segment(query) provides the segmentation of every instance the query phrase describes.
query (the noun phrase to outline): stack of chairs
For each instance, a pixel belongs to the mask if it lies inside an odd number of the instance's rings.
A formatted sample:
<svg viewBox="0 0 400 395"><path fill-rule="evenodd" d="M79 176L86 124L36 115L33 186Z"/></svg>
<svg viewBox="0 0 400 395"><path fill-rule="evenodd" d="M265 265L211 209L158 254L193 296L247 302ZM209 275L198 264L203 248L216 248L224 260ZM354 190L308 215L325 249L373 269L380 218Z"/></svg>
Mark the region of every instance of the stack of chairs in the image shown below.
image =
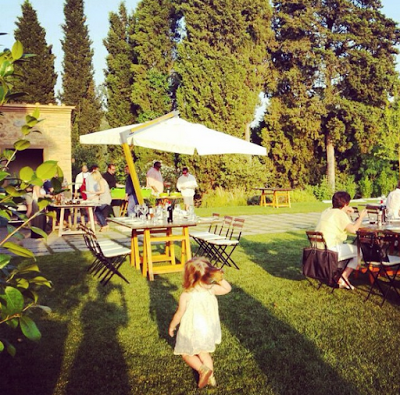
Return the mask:
<svg viewBox="0 0 400 395"><path fill-rule="evenodd" d="M221 225L217 224L211 224L208 231L204 232L194 231L190 232L190 236L195 240L198 245L198 249L195 255L203 255L209 258L210 262L216 266L221 267L227 266L239 268L232 258L232 254L238 245L241 237L244 224L244 219L238 218L234 218L230 216L225 216ZM218 214L213 214L213 216L218 217Z"/></svg>
<svg viewBox="0 0 400 395"><path fill-rule="evenodd" d="M129 282L119 270L126 258L131 252L131 249L124 246L110 239L104 240L98 240L93 230L81 224L80 229L84 232L83 235L86 245L94 258L88 270L92 275L100 279L100 283L105 286L115 274L129 284Z"/></svg>

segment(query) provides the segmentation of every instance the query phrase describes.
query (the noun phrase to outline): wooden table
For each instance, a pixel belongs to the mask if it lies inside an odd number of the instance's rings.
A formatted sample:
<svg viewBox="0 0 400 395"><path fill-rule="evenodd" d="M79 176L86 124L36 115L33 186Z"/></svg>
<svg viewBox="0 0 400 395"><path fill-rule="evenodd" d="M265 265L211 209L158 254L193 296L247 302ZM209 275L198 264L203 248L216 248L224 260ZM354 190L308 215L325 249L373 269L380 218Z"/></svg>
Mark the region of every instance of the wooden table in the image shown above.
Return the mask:
<svg viewBox="0 0 400 395"><path fill-rule="evenodd" d="M291 188L270 188L264 187L266 188L252 188L261 191L260 206L271 206L275 208L284 207L291 207L290 194ZM266 197L271 195L271 202L267 204Z"/></svg>
<svg viewBox="0 0 400 395"><path fill-rule="evenodd" d="M60 209L60 215L58 229L58 235L61 236L66 235L81 234L84 232L77 230L78 220L78 214L81 209L87 209L89 217L90 228L95 232L96 231L94 217L94 208L99 204L92 202L87 201L83 201L78 204L50 204L49 206L53 208ZM64 230L64 226L65 212L68 209L71 213L69 220L70 229ZM53 226L53 231L55 228Z"/></svg>
<svg viewBox="0 0 400 395"><path fill-rule="evenodd" d="M124 217L109 218L110 221L120 225L125 226L131 229L131 265L139 269L141 267L143 276L148 276L150 281L154 281L154 274L168 273L173 272L182 271L187 260L192 259L188 227L197 225L197 223L183 220L176 220L172 223L169 223L165 220L154 223L151 221L141 221L137 219L132 219ZM161 242L165 243L165 251L161 254L155 254L152 250L152 243ZM174 242L181 242L181 256L179 264L176 261L174 246ZM138 238L139 235L143 235L143 245L142 250L140 253ZM159 262L167 262L167 264L154 266L152 264ZM182 231L178 234L173 234L173 229L179 229Z"/></svg>

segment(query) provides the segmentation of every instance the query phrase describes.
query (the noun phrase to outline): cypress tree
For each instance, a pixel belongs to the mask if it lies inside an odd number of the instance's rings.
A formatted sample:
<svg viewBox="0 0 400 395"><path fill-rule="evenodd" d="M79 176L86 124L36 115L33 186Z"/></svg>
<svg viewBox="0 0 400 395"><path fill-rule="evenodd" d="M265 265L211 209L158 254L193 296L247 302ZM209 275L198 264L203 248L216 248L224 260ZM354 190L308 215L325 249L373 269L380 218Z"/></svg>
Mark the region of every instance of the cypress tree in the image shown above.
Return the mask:
<svg viewBox="0 0 400 395"><path fill-rule="evenodd" d="M99 130L102 115L101 104L96 92L93 74L93 66L92 64L93 52L84 13L84 4L83 0L66 0L64 7L65 23L62 28L64 32L64 40L62 40L62 47L64 52L61 102L67 105L75 106L72 119L72 137L73 157L76 159L75 166L80 167L82 162L86 162L96 160L91 156L87 157L83 148L79 145L79 136L85 134Z"/></svg>
<svg viewBox="0 0 400 395"><path fill-rule="evenodd" d="M57 79L57 74L55 73L54 64L55 57L52 52L52 45L47 45L45 29L40 26L36 12L28 0L21 5L22 15L16 22L17 28L14 33L15 39L20 41L23 45L26 53L37 55L29 59L29 62L24 62L16 66L16 73L23 76L21 79L17 79L14 90L17 92L23 92L26 94L14 100L31 103L37 102L44 104L55 103L55 95L54 90Z"/></svg>
<svg viewBox="0 0 400 395"><path fill-rule="evenodd" d="M172 0L142 0L138 5L135 14L135 30L132 38L134 49L133 82L131 99L138 112L138 122L151 120L170 112L172 108L172 103L170 94L171 88L171 77L175 50L174 33L177 19L174 5Z"/></svg>
<svg viewBox="0 0 400 395"><path fill-rule="evenodd" d="M267 0L223 0L218 2L207 0L200 2L196 0L183 1L180 9L183 19L181 26L186 27L178 46L178 57L175 68L179 78L179 85L176 96L178 108L184 118L242 138L248 137L248 128L254 117L255 110L259 102L259 95L272 81L267 49L273 44L274 40L270 24L272 11ZM226 156L222 158L192 159L192 166L196 168L203 189L219 185L226 187L233 185L242 185L240 180L250 175L241 173L239 179L232 176L234 171L232 159ZM254 173L251 164L243 160L235 166ZM255 158L253 165L259 160Z"/></svg>
<svg viewBox="0 0 400 395"><path fill-rule="evenodd" d="M105 80L107 103L106 119L111 127L115 127L134 123L137 117L137 107L131 102L131 92L133 81L133 75L131 70L133 62L133 47L131 41L131 37L134 28L133 24L134 22L133 18L128 15L125 5L121 2L118 14L111 12L109 16L109 20L110 26L107 38L103 42L108 52L107 59L107 68L105 71Z"/></svg>

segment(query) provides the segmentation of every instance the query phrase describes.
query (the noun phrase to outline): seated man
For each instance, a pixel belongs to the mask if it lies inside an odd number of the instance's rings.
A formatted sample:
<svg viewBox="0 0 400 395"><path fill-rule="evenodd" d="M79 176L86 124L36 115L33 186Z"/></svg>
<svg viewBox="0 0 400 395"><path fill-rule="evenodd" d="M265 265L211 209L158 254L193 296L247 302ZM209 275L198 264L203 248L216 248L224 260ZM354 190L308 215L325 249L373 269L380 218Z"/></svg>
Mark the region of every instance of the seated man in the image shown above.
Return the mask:
<svg viewBox="0 0 400 395"><path fill-rule="evenodd" d="M395 190L389 193L386 204L386 213L389 218L400 218L400 180Z"/></svg>
<svg viewBox="0 0 400 395"><path fill-rule="evenodd" d="M322 212L321 216L316 228L316 231L322 232L327 245L328 249L338 252L338 261L343 261L350 260L339 281L339 288L354 289L349 281L349 277L352 271L357 268L357 249L356 245L344 243L347 238L347 233L355 233L359 228L363 219L367 214L367 209L362 210L357 220L353 223L349 216L354 211L349 205L351 199L349 194L344 191L337 191L332 198L332 208L329 208Z"/></svg>

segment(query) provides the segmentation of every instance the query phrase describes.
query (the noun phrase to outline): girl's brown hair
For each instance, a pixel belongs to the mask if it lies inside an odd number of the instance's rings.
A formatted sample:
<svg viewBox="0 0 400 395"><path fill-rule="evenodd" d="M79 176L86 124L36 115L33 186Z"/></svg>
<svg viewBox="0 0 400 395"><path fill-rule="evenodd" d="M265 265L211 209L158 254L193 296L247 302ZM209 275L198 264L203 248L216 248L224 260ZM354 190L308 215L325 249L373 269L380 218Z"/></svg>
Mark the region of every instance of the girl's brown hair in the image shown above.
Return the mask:
<svg viewBox="0 0 400 395"><path fill-rule="evenodd" d="M195 257L190 260L186 262L184 271L183 286L184 289L187 290L193 289L196 285L203 283L204 284L210 284L215 282L214 277L217 272L221 274L222 270L211 265L210 261L204 257Z"/></svg>

